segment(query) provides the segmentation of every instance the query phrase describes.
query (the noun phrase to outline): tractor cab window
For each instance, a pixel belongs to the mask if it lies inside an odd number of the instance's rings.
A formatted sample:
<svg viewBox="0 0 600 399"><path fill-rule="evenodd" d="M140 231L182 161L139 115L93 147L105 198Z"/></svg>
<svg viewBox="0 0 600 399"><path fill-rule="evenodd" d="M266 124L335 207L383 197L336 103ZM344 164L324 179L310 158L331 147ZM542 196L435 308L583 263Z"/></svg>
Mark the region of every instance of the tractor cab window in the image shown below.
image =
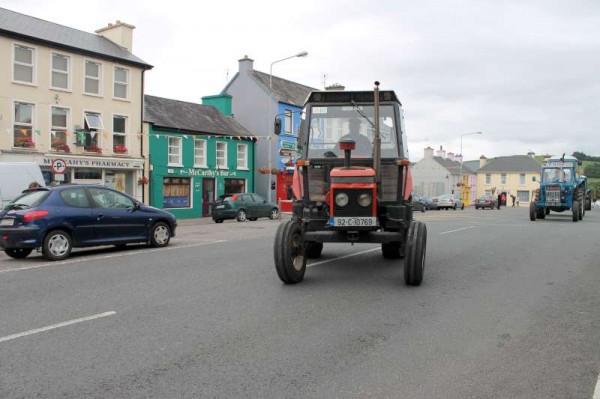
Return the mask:
<svg viewBox="0 0 600 399"><path fill-rule="evenodd" d="M344 105L327 106L313 106L309 123L309 129L308 158L343 158L343 151L339 149L339 142L343 140L352 140L356 141L356 147L352 154L353 157L372 158L373 154L373 144L375 125L373 117L375 108L371 105L358 106ZM381 153L383 158L398 158L397 133L398 125L395 119L393 105L384 105L379 108L380 117L379 124L382 147Z"/></svg>
<svg viewBox="0 0 600 399"><path fill-rule="evenodd" d="M553 183L563 182L573 182L573 177L572 170L567 168L547 168L543 170L542 181L545 182Z"/></svg>

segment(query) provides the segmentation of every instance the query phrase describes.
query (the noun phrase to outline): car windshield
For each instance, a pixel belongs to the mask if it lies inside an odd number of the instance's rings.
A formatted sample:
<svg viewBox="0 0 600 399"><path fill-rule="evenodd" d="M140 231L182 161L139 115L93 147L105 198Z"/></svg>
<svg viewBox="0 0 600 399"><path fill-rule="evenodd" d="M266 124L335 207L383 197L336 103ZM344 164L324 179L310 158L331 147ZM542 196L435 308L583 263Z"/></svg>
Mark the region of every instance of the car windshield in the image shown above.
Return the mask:
<svg viewBox="0 0 600 399"><path fill-rule="evenodd" d="M36 207L40 205L43 201L49 194L49 191L45 190L35 191L27 192L17 198L7 205L6 209L27 209Z"/></svg>
<svg viewBox="0 0 600 399"><path fill-rule="evenodd" d="M338 143L342 140L352 140L356 141L356 147L352 154L358 157L371 158L373 150L372 144L374 135L374 107L370 105L355 106L349 105L332 105L327 106L313 106L311 114L309 137L308 158L332 157L342 158L345 154L339 147ZM383 105L379 107L379 121L381 141L381 157L397 158L399 153L397 143L396 132L398 128L394 115L394 108L390 105Z"/></svg>
<svg viewBox="0 0 600 399"><path fill-rule="evenodd" d="M439 198L443 200L450 199L452 198L452 195L448 194L444 195L441 195Z"/></svg>

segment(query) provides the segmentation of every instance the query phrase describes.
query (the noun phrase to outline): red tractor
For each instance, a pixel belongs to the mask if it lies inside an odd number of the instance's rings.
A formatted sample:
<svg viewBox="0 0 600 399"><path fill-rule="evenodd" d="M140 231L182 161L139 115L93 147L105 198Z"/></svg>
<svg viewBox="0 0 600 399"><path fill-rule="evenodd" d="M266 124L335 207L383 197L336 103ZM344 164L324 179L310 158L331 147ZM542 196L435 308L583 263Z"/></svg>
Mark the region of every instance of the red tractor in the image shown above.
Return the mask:
<svg viewBox="0 0 600 399"><path fill-rule="evenodd" d="M427 230L424 223L413 220L413 210L409 196L412 191L405 129L401 104L394 91L380 91L376 81L374 91L315 91L310 94L305 104L298 140L301 156L296 165L293 188L294 196L292 219L281 223L276 232L274 246L275 268L280 279L288 285L302 282L306 270L307 258L320 258L324 243L380 243L384 259L404 258L404 278L407 285L420 285L423 279L426 251ZM279 134L282 122L275 120L275 133Z"/></svg>

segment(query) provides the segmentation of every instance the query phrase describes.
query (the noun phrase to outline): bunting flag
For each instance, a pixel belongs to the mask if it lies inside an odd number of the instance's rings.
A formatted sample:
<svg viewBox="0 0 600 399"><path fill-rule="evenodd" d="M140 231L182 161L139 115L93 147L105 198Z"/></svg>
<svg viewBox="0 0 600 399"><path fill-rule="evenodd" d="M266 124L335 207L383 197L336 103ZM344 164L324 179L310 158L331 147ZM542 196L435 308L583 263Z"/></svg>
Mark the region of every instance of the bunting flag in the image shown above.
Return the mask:
<svg viewBox="0 0 600 399"><path fill-rule="evenodd" d="M23 129L25 128L21 129L20 130L20 131L23 135L27 137L28 135L27 129Z"/></svg>
<svg viewBox="0 0 600 399"><path fill-rule="evenodd" d="M90 131L90 136L93 140L95 138L96 134L96 132L94 131Z"/></svg>
<svg viewBox="0 0 600 399"><path fill-rule="evenodd" d="M78 131L77 133L76 131L78 139L80 142L84 142L85 140L85 132L83 131Z"/></svg>
<svg viewBox="0 0 600 399"><path fill-rule="evenodd" d="M56 135L56 131L52 130L51 131L51 135L53 139Z"/></svg>
<svg viewBox="0 0 600 399"><path fill-rule="evenodd" d="M66 137L70 137L70 132L69 131L65 131L65 133Z"/></svg>
<svg viewBox="0 0 600 399"><path fill-rule="evenodd" d="M36 129L35 132L38 136L41 136L41 130L40 129Z"/></svg>

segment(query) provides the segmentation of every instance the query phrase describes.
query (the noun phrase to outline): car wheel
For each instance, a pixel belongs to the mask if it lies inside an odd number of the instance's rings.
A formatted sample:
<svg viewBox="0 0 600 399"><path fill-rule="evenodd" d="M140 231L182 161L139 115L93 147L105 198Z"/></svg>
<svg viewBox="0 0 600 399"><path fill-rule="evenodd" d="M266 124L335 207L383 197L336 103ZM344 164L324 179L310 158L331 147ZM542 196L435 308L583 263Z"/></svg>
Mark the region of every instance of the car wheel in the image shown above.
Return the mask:
<svg viewBox="0 0 600 399"><path fill-rule="evenodd" d="M277 208L273 208L271 211L269 218L272 220L276 220L279 219L280 215L280 213L278 209Z"/></svg>
<svg viewBox="0 0 600 399"><path fill-rule="evenodd" d="M171 235L171 229L166 223L162 222L158 222L153 225L151 229L150 240L150 245L153 247L164 247L168 245L170 241Z"/></svg>
<svg viewBox="0 0 600 399"><path fill-rule="evenodd" d="M14 248L10 249L5 249L5 251L6 255L12 258L17 259L22 259L27 257L33 250L32 248Z"/></svg>
<svg viewBox="0 0 600 399"><path fill-rule="evenodd" d="M461 207L461 210L464 210L464 206L465 208L464 204L464 202Z"/></svg>
<svg viewBox="0 0 600 399"><path fill-rule="evenodd" d="M477 206L474 208L477 210L480 208Z"/></svg>
<svg viewBox="0 0 600 399"><path fill-rule="evenodd" d="M453 209L454 211L458 209L457 208L456 203L453 207Z"/></svg>
<svg viewBox="0 0 600 399"><path fill-rule="evenodd" d="M47 260L54 261L62 260L68 257L72 249L72 240L69 234L62 230L54 230L47 234L45 238L44 238L42 250L44 256Z"/></svg>
<svg viewBox="0 0 600 399"><path fill-rule="evenodd" d="M240 209L237 214L237 216L236 218L238 222L243 222L247 220L247 215L245 210L241 209Z"/></svg>
<svg viewBox="0 0 600 399"><path fill-rule="evenodd" d="M216 223L223 223L223 220L221 219L214 219L212 220Z"/></svg>

